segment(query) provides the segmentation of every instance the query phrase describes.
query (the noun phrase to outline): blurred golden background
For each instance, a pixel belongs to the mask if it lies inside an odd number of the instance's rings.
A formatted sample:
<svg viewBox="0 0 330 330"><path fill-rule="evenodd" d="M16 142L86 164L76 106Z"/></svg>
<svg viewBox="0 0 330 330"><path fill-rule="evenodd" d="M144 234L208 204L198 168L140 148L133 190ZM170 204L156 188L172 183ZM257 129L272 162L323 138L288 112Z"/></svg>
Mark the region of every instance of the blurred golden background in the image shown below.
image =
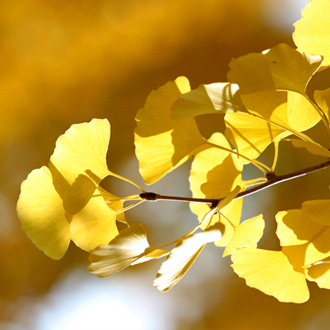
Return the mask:
<svg viewBox="0 0 330 330"><path fill-rule="evenodd" d="M142 184L134 154L133 135L135 114L143 104L150 91L181 75L187 76L195 89L199 84L226 81L229 59L253 52L259 52L282 42L292 45L293 23L300 18L300 11L308 2L295 0L206 0L122 0L68 0L64 1L44 0L1 0L0 7L0 101L1 108L0 151L0 249L0 329L17 330L46 330L165 329L330 329L330 292L311 285L311 299L304 305L284 304L249 287L231 270L229 258L221 259L222 250L209 245L182 281L168 293L160 293L151 285L160 262L136 266L102 281L86 271L88 254L71 245L67 255L60 261L51 260L33 246L21 229L15 210L21 183L31 170L47 164L57 138L74 123L89 121L93 118L109 118L112 128L112 133L108 156L109 169ZM269 222L270 233L263 245L272 248L275 244L273 216L280 209L299 207L302 200L321 197L329 192L324 172L270 189L255 199L247 199L245 218L264 212ZM188 214L188 205L174 205L165 203L147 205L127 213L130 222L141 221L146 225L151 241L160 244L183 233L195 223L195 216ZM188 195L188 164L167 176L149 190L174 195ZM307 154L292 156L285 147L280 151L285 161L283 171L299 169ZM119 186L115 181L106 179L112 193L121 194L128 188ZM327 73L323 72L316 84L323 85ZM201 119L201 124L207 127L208 121Z"/></svg>

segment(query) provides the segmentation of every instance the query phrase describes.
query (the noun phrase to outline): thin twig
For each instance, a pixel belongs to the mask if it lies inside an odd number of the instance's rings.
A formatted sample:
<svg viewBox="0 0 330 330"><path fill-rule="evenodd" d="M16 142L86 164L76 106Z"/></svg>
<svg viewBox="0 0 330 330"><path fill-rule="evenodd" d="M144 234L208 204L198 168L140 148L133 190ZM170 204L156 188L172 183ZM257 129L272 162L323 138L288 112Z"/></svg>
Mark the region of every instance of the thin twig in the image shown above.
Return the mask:
<svg viewBox="0 0 330 330"><path fill-rule="evenodd" d="M269 187L285 181L291 180L320 170L325 169L330 166L330 160L326 161L326 162L287 174L282 175L278 175L269 176L267 182L263 183L252 188L244 191L238 194L234 199L238 199L252 194L260 191ZM169 201L179 201L190 202L211 204L212 207L214 207L224 198L216 199L192 198L188 197L184 197L166 196L158 194L151 192L140 193L140 197L145 200L150 201L166 200Z"/></svg>

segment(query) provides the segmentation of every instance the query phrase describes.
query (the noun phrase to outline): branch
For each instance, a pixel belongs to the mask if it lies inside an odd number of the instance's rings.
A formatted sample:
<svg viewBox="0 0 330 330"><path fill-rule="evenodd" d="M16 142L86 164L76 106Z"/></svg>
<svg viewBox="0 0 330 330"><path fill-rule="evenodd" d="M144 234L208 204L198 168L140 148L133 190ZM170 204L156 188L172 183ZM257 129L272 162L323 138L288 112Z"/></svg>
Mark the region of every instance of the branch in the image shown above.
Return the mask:
<svg viewBox="0 0 330 330"><path fill-rule="evenodd" d="M268 181L264 183L242 192L237 195L234 199L238 199L252 194L260 191L269 187L285 181L291 180L317 171L325 169L330 166L330 160L326 161L326 162L287 174L277 176L274 172L273 175L267 175ZM146 192L139 195L142 199L149 201L167 200L170 201L179 201L190 202L211 204L211 208L216 206L223 198L217 199L212 199L194 198L184 197L166 196L158 194L151 192Z"/></svg>

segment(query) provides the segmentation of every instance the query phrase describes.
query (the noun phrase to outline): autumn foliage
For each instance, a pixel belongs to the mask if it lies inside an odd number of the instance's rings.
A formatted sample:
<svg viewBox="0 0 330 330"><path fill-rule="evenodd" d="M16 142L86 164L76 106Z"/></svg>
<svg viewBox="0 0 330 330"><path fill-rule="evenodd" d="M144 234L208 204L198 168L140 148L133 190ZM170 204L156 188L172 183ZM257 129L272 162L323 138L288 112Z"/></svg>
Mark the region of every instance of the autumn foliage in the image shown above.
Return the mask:
<svg viewBox="0 0 330 330"><path fill-rule="evenodd" d="M304 10L302 19L296 23L293 37L297 50L282 43L260 53L252 53L229 62L228 82L203 85L191 90L189 80L181 76L151 92L142 108L136 113L135 149L141 175L146 184L151 185L193 157L189 179L192 196L185 196L198 220L188 233L165 245L150 246L145 228L141 223L128 223L123 212L141 203L176 197L150 194L136 183L109 170L105 160L110 139L110 125L108 119L94 119L90 122L72 125L58 140L48 165L32 171L22 185L17 207L17 212L24 230L33 243L49 257L59 260L65 254L71 240L80 248L91 253L89 271L100 277L109 276L127 267L154 259L165 258L158 271L154 284L160 292L169 290L182 278L208 242L223 248L223 257L231 256L233 271L246 280L246 284L276 298L282 302L303 303L309 299L308 281L315 281L320 288L330 289L330 200L311 200L303 203L301 209L279 210L276 216L279 250L274 251L257 248L266 224L261 214L247 220L242 212L243 197L278 183L330 166L330 150L308 135L308 130L320 122L330 135L329 117L330 89L315 92L312 100L305 90L314 74L328 67L330 59L328 1L314 0ZM309 153L323 157L322 163L281 176L276 174L276 165L284 160L278 156L282 141L291 143L293 148L305 148ZM225 129L217 131L207 138L201 134L195 118L207 114L222 116ZM117 196L103 189L99 184L107 175L132 183L132 194L128 196ZM271 143L274 148L272 166L267 165L258 159ZM255 166L261 175L245 181L242 176L247 165ZM119 231L116 222L121 222L126 228Z"/></svg>

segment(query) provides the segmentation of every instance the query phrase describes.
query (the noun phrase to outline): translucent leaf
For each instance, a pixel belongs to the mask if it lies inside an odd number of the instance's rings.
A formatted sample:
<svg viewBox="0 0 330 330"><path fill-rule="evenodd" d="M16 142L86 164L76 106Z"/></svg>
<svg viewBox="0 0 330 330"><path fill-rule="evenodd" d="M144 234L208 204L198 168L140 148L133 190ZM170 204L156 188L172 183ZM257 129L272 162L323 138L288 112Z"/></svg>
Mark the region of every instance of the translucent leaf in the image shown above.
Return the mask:
<svg viewBox="0 0 330 330"><path fill-rule="evenodd" d="M220 222L225 228L222 236L220 240L215 242L215 245L223 247L229 243L232 238L234 234L234 230L233 225L238 226L240 222L242 210L243 203L243 199L239 199L231 202L221 210L221 214L219 213L214 215L207 221L201 225L201 228L204 229L210 226L212 226ZM209 206L201 203L191 203L190 207L193 212L198 215L199 222L200 220L201 222L203 218L210 210ZM227 220L230 219L230 221Z"/></svg>
<svg viewBox="0 0 330 330"><path fill-rule="evenodd" d="M153 248L148 243L144 226L139 223L135 223L130 227L122 231L106 246L100 246L90 252L90 260L91 264L87 269L99 277L106 277L122 270L133 264L137 264L139 259L144 259L143 262L154 258L158 258L164 256L169 253L169 252Z"/></svg>
<svg viewBox="0 0 330 330"><path fill-rule="evenodd" d="M195 198L221 198L227 195L235 186L241 182L241 174L243 167L240 161L238 161L237 156L225 150L215 147L211 147L200 152L195 156L191 167L191 171L189 179L190 183L190 188ZM212 137L213 144L216 141L218 145L231 150L231 147L227 139L220 133L215 133Z"/></svg>
<svg viewBox="0 0 330 330"><path fill-rule="evenodd" d="M308 55L296 50L285 44L280 44L272 48L261 53L254 53L243 56L237 59L233 59L229 64L230 70L228 74L228 79L231 83L235 83L239 85L241 95L268 90L283 90L296 92L301 94L305 93L306 86L312 76L317 70L321 64L322 60L321 56Z"/></svg>
<svg viewBox="0 0 330 330"><path fill-rule="evenodd" d="M50 160L49 167L52 173L54 187L63 200L63 204L66 211L71 214L77 213L84 208L91 197L94 193L97 186L104 177L112 173L108 169L106 163L106 154L110 137L110 123L105 119L94 119L89 123L75 124L63 135L58 138L55 150Z"/></svg>
<svg viewBox="0 0 330 330"><path fill-rule="evenodd" d="M293 129L300 132L304 131L316 125L320 121L321 117L320 113L317 109L315 105L311 102L309 98L304 95L289 91L287 94L287 113L288 125Z"/></svg>
<svg viewBox="0 0 330 330"><path fill-rule="evenodd" d="M171 107L180 95L190 91L190 87L187 78L183 77L179 77L175 81L169 82L149 95L143 108L139 110L136 116L135 143L137 157L139 161L139 170L146 184L150 184L158 180L166 174L183 163L190 157L199 151L199 148L208 148L207 144L200 134L194 118L178 121L174 121L171 115Z"/></svg>
<svg viewBox="0 0 330 330"><path fill-rule="evenodd" d="M330 226L330 200L324 199L326 200L315 200L307 201L302 204L302 212L303 216L313 221L321 224L326 226Z"/></svg>
<svg viewBox="0 0 330 330"><path fill-rule="evenodd" d="M291 210L278 212L276 215L277 227L277 235L280 241L281 246L301 245L311 241L315 237L325 228L320 224L316 223L303 216L302 211L298 209L296 210Z"/></svg>
<svg viewBox="0 0 330 330"><path fill-rule="evenodd" d="M235 112L240 111L246 111L244 106L240 98L238 89L239 89L238 85L229 83L212 83L214 84L200 85L198 88L180 96L174 103L172 107L172 115L175 120L180 120L189 118L204 114L215 113Z"/></svg>
<svg viewBox="0 0 330 330"><path fill-rule="evenodd" d="M59 259L63 257L69 245L70 239L69 223L66 218L62 203L62 200L56 191L53 185L51 171L45 166L31 172L27 178L22 184L21 189L21 193L17 205L17 213L22 225L23 229L34 244L48 256L54 259Z"/></svg>
<svg viewBox="0 0 330 330"><path fill-rule="evenodd" d="M330 151L317 143L316 142L312 143L309 141L305 141L298 139L285 139L290 142L291 142L294 147L303 148L305 148L308 152L312 154L329 158L330 156Z"/></svg>
<svg viewBox="0 0 330 330"><path fill-rule="evenodd" d="M268 251L259 249L247 248L247 249L238 249L232 256L233 265L232 266L235 272L241 277L245 279L248 286L255 288L265 293L265 294L273 296L281 302L303 303L309 299L309 293L304 274L295 271L285 254L280 251Z"/></svg>
<svg viewBox="0 0 330 330"><path fill-rule="evenodd" d="M330 18L329 2L326 0L318 0L316 1L311 1L302 11L302 18L294 24L295 28L295 32L293 34L293 39L299 50L309 54L315 54L324 56L323 68L328 66L330 63L330 51L329 47L330 29L329 16Z"/></svg>
<svg viewBox="0 0 330 330"><path fill-rule="evenodd" d="M327 258L307 268L307 276L306 276L308 280L316 282L319 287L321 288L330 289L330 265L329 258Z"/></svg>
<svg viewBox="0 0 330 330"><path fill-rule="evenodd" d="M71 185L76 181L78 175L82 174L87 176L97 184L106 176L111 173L107 168L106 159L106 155L110 138L110 125L107 119L94 119L88 123L76 124L72 125L63 135L58 138L54 152L51 158L51 162L62 175L67 182Z"/></svg>
<svg viewBox="0 0 330 330"><path fill-rule="evenodd" d="M316 90L314 93L314 98L316 102L323 111L328 119L329 119L329 115L330 99L330 88L327 89L323 91Z"/></svg>
<svg viewBox="0 0 330 330"><path fill-rule="evenodd" d="M310 101L305 92L307 84L320 65L322 60L321 56L313 56L302 53L284 44L280 44L272 48L261 53L255 53L247 55L231 61L230 66L231 70L228 74L228 78L230 82L239 84L240 89L241 99L249 112L256 114L278 124L295 130L301 132L315 125L322 117L319 110Z"/></svg>
<svg viewBox="0 0 330 330"><path fill-rule="evenodd" d="M241 175L243 166L236 156L226 151L216 147L212 147L203 151L202 151L195 156L191 168L191 173L189 178L190 184L190 188L195 198L209 198L213 199L221 198L228 195L231 190L242 182ZM190 208L198 217L199 221L202 221L206 213L210 210L209 206L201 203L190 203ZM220 146L222 146L231 150L231 146L225 137L220 133L214 133L209 141ZM241 214L241 203L236 203L237 207L231 211L230 217L233 218L239 222ZM203 228L222 220L218 217L214 216L211 222L207 222L201 227ZM221 212L226 215L230 212L231 206L225 209ZM221 241L223 241L231 229L227 229ZM225 225L229 222L223 218L223 222ZM234 212L238 214L235 217Z"/></svg>
<svg viewBox="0 0 330 330"><path fill-rule="evenodd" d="M218 224L204 231L189 236L179 241L165 261L162 264L157 274L154 284L159 291L166 291L172 288L184 275L192 265L206 244L220 239L221 237L222 226Z"/></svg>
<svg viewBox="0 0 330 330"><path fill-rule="evenodd" d="M89 251L94 249L98 246L108 244L110 240L111 240L118 235L116 223L117 210L110 208L105 202L103 197L99 195L97 190L96 193L82 210L72 216L72 218L70 226L71 238L75 243L78 246L82 249Z"/></svg>
<svg viewBox="0 0 330 330"><path fill-rule="evenodd" d="M112 210L116 212L116 219L121 222L127 224L127 223L124 212L120 212L119 215L117 211L122 210L124 207L124 203L123 199L107 191L101 187L100 186L96 189L99 193L104 199L108 207L110 207ZM97 196L97 193L94 194Z"/></svg>
<svg viewBox="0 0 330 330"><path fill-rule="evenodd" d="M296 270L303 271L303 269L330 256L330 227L322 225L321 223L312 221L312 220L304 216L304 213L300 210L290 210L288 211L279 212L276 216L276 220L278 224L277 236L278 236L281 242L282 249Z"/></svg>
<svg viewBox="0 0 330 330"><path fill-rule="evenodd" d="M243 248L256 248L258 243L262 236L265 225L262 215L259 215L255 217L245 221L237 227L234 228L234 233L233 237L227 246L224 252L223 257L232 254L237 250Z"/></svg>
<svg viewBox="0 0 330 330"><path fill-rule="evenodd" d="M250 159L254 159L258 157L270 143L276 140L281 139L291 134L284 129L266 122L248 114L242 113L227 113L225 116L226 127L225 135L228 139L235 147L240 155L241 154ZM240 156L240 160L245 163L249 161Z"/></svg>

